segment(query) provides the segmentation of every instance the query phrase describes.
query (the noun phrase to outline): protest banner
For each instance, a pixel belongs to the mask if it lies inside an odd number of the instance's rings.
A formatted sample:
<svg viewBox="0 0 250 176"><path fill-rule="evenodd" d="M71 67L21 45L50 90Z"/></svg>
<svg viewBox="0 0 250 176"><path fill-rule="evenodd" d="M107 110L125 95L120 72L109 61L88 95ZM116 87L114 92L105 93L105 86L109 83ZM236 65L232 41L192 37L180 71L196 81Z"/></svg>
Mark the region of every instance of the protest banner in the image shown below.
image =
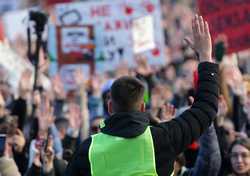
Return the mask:
<svg viewBox="0 0 250 176"><path fill-rule="evenodd" d="M165 64L166 59L164 55L164 40L161 22L161 9L159 0L119 0L115 1L107 0L101 1L93 1L59 4L54 7L56 19L55 26L70 25L93 25L94 27L95 42L96 46L95 52L96 72L101 72L109 70L114 70L119 63L126 60L130 66L134 66L135 62L134 59L133 27L133 21L144 17L151 16L153 25L153 37L155 45L154 49L149 48L147 51L143 51L143 54L148 57L149 63L157 65L161 64ZM141 31L141 36L145 36L146 29L145 31Z"/></svg>
<svg viewBox="0 0 250 176"><path fill-rule="evenodd" d="M226 35L227 39L228 46L227 53L231 53L240 51L246 49L250 48L250 0L219 0L221 1L215 0L199 0L198 2L200 14L208 21L213 40L214 41L222 34Z"/></svg>

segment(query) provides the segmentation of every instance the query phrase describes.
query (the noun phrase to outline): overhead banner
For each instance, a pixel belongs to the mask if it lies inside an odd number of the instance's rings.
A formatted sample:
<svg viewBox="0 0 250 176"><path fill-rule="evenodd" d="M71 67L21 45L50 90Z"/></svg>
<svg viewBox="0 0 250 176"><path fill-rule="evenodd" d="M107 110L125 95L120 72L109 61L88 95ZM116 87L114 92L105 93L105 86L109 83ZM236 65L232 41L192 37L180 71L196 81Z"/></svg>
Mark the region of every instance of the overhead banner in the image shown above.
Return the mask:
<svg viewBox="0 0 250 176"><path fill-rule="evenodd" d="M198 0L199 10L201 15L208 21L210 28L213 40L215 42L220 34L226 35L228 44L228 51L227 49L228 54L250 48L250 0Z"/></svg>
<svg viewBox="0 0 250 176"><path fill-rule="evenodd" d="M59 4L55 6L56 26L67 25L90 25L94 26L95 44L96 45L95 52L96 71L101 72L115 69L118 64L126 60L131 67L135 64L134 55L138 53L145 54L149 59L149 64L164 64L166 60L164 53L164 41L161 23L161 9L159 0L115 0L117 1L109 0L105 0L101 1L93 1ZM134 46L141 42L138 38L139 34L137 29L134 30L137 36L136 42L133 38L133 24L136 20L145 18L147 19L152 18L145 21L145 25L151 25L153 29L147 30L140 30L140 37L149 36L150 38L149 42L146 41L146 44L150 44L149 48L145 43L141 48L134 48ZM154 33L150 37L149 32L150 32Z"/></svg>

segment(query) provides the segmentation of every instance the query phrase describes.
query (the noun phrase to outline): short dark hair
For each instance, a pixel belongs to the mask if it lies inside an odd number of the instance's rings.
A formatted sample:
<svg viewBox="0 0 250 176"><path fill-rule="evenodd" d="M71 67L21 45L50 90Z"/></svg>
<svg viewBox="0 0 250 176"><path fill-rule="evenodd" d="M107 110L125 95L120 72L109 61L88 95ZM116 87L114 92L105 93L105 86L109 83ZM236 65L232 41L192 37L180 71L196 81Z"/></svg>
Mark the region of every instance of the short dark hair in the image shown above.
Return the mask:
<svg viewBox="0 0 250 176"><path fill-rule="evenodd" d="M139 109L139 105L143 102L144 92L145 88L143 83L138 79L133 77L126 76L118 79L114 82L111 88L111 98L113 111L117 112L121 112L138 111Z"/></svg>

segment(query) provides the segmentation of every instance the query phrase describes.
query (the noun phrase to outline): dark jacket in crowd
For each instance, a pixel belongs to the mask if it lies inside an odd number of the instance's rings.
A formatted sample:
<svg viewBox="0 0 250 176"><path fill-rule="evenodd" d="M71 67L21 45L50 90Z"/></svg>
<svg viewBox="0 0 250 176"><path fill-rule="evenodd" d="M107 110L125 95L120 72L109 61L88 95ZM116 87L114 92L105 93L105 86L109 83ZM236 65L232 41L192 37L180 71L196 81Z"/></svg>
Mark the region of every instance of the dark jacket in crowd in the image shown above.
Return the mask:
<svg viewBox="0 0 250 176"><path fill-rule="evenodd" d="M221 164L221 158L218 140L214 126L215 125L211 125L200 138L200 147L197 159L193 168L186 171L182 176L217 176L220 170Z"/></svg>
<svg viewBox="0 0 250 176"><path fill-rule="evenodd" d="M161 176L171 175L173 171L174 163L176 156L185 150L194 140L198 139L201 135L209 126L216 116L218 105L218 94L219 90L218 81L218 65L216 64L204 62L200 64L198 69L199 71L199 78L198 87L194 103L191 108L182 113L179 118L176 118L168 122L161 123L150 127L152 135L154 146L156 169L158 175ZM117 113L113 115L105 121L105 126L101 130L102 133L114 136L128 138L132 138L141 135L149 125L149 114L140 112L126 112L122 113ZM74 155L72 160L68 166L66 172L65 176L87 176L91 175L89 158L88 157L89 148L91 143L91 137L82 143Z"/></svg>
<svg viewBox="0 0 250 176"><path fill-rule="evenodd" d="M39 167L33 164L29 169L27 173L27 176L42 176L40 175L45 176L63 176L64 173L66 168L66 162L63 160L55 158L53 161L53 166L54 166L52 170L50 172L44 173L41 168L42 167Z"/></svg>

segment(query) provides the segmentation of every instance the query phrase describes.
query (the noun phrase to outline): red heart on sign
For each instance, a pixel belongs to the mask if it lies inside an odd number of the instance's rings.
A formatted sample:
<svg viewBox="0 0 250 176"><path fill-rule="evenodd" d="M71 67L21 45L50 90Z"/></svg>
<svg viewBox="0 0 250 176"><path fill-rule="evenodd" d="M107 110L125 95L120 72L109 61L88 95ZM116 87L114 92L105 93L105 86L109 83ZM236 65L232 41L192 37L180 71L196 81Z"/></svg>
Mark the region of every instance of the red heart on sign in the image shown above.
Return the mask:
<svg viewBox="0 0 250 176"><path fill-rule="evenodd" d="M160 55L160 50L157 48L156 48L151 51L152 55L157 57L158 56Z"/></svg>
<svg viewBox="0 0 250 176"><path fill-rule="evenodd" d="M146 8L149 13L152 13L153 12L155 8L153 4L150 3L146 5Z"/></svg>
<svg viewBox="0 0 250 176"><path fill-rule="evenodd" d="M133 12L133 8L129 6L126 6L125 8L125 12L127 15L131 15Z"/></svg>

